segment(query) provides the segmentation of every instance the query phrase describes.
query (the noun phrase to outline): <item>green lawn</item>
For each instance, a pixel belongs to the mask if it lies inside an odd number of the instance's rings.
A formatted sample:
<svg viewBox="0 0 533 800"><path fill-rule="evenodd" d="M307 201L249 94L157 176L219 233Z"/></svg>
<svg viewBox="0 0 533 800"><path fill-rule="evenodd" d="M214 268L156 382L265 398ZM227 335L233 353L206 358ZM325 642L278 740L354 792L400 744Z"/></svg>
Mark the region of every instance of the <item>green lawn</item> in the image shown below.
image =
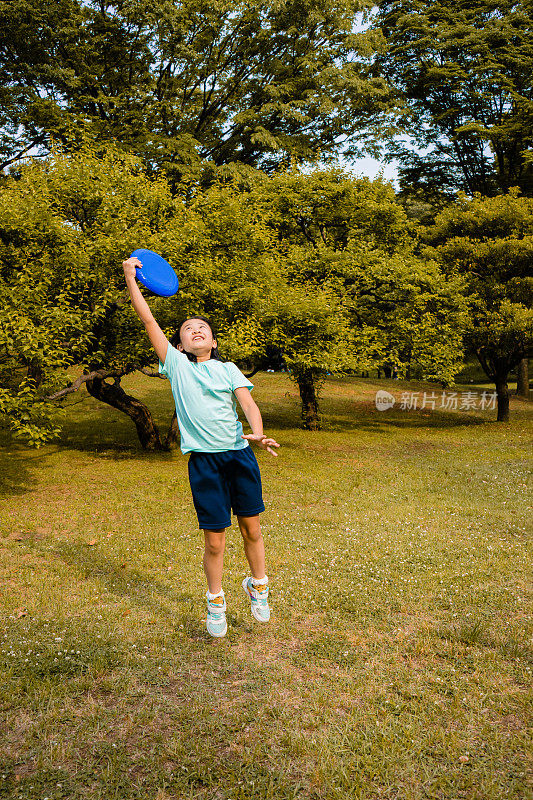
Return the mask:
<svg viewBox="0 0 533 800"><path fill-rule="evenodd" d="M323 392L324 429L316 434L299 430L299 401L295 387L285 375L260 373L253 378L266 429L281 443L279 459L259 452L267 511L263 516L273 616L269 625L255 624L239 583L247 572L238 528L228 533L224 583L228 604L228 637L213 641L206 633L201 539L189 494L186 459L180 454L144 454L127 419L83 394L72 396L62 440L35 452L4 437L1 459L0 558L0 797L43 799L235 800L358 799L525 800L531 790L531 552L526 545L531 518L531 404L512 397L510 425L496 424L494 411L375 410L375 391L437 391L434 386L370 379L329 379ZM168 383L138 376L124 385L149 404L163 427L170 420L171 402Z"/></svg>

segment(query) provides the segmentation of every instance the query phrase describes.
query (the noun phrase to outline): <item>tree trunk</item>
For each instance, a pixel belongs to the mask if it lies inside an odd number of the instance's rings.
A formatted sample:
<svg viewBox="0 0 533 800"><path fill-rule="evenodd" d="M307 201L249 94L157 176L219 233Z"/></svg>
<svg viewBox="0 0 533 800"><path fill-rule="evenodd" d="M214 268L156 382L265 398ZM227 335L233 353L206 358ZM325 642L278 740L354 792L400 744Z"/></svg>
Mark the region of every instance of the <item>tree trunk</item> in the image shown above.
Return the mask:
<svg viewBox="0 0 533 800"><path fill-rule="evenodd" d="M497 403L497 421L508 422L509 420L509 395L507 379L497 378L496 381Z"/></svg>
<svg viewBox="0 0 533 800"><path fill-rule="evenodd" d="M33 380L37 389L41 384L43 379L43 375L41 366L33 362L28 365L27 372L27 377Z"/></svg>
<svg viewBox="0 0 533 800"><path fill-rule="evenodd" d="M314 377L311 370L305 370L297 374L296 378L299 388L302 405L302 417L305 429L314 431L320 429L320 424L318 402Z"/></svg>
<svg viewBox="0 0 533 800"><path fill-rule="evenodd" d="M509 393L507 379L511 365L508 360L503 357L487 357L482 348L477 348L475 352L482 367L489 379L495 383L497 396L497 421L509 422Z"/></svg>
<svg viewBox="0 0 533 800"><path fill-rule="evenodd" d="M179 441L179 427L178 425L176 412L175 410L170 425L165 441L164 446L166 450L170 450L175 448Z"/></svg>
<svg viewBox="0 0 533 800"><path fill-rule="evenodd" d="M152 417L150 410L140 401L126 394L120 384L120 378L115 378L113 385L100 378L94 378L86 382L88 392L97 399L128 415L134 422L141 445L145 450L154 451L164 449L160 437L158 429Z"/></svg>
<svg viewBox="0 0 533 800"><path fill-rule="evenodd" d="M517 395L529 399L529 381L528 362L528 358L526 357L520 360L517 372Z"/></svg>

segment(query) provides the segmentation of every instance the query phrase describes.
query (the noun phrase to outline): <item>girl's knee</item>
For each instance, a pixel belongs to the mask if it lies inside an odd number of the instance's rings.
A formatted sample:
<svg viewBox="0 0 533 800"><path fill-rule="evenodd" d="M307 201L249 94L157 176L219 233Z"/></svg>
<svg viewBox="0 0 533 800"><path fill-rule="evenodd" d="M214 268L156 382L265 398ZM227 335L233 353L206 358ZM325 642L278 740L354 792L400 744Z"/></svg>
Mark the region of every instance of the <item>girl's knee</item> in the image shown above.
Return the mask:
<svg viewBox="0 0 533 800"><path fill-rule="evenodd" d="M262 537L260 526L257 520L252 523L244 522L240 519L239 523L242 536L245 541L254 542L259 541Z"/></svg>
<svg viewBox="0 0 533 800"><path fill-rule="evenodd" d="M219 555L224 552L225 546L225 528L220 531L204 531L205 543L205 550L208 555L215 556Z"/></svg>

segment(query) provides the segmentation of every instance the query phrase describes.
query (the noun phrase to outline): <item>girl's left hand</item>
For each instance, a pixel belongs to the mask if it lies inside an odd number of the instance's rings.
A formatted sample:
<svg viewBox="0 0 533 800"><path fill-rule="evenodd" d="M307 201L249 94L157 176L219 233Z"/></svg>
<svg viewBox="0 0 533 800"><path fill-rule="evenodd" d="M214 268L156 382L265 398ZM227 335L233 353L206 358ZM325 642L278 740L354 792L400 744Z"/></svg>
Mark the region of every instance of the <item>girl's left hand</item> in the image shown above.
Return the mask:
<svg viewBox="0 0 533 800"><path fill-rule="evenodd" d="M265 450L275 456L279 455L271 448L281 446L272 438L268 438L263 434L249 434L247 435L242 435L242 438L250 441L254 443L261 448Z"/></svg>

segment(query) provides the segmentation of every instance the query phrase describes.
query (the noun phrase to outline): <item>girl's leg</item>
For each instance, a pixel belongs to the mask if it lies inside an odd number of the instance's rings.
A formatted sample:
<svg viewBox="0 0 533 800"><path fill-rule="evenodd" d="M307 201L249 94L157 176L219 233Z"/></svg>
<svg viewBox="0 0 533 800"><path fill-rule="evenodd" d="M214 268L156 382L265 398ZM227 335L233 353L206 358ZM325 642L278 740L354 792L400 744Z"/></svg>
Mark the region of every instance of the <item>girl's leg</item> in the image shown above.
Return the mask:
<svg viewBox="0 0 533 800"><path fill-rule="evenodd" d="M204 529L205 545L203 560L204 571L206 576L209 590L212 594L218 594L222 588L222 583L223 561L225 545L225 529L215 531Z"/></svg>
<svg viewBox="0 0 533 800"><path fill-rule="evenodd" d="M260 580L265 577L266 573L265 568L265 549L259 521L259 514L252 516L237 516L238 522L243 539L245 554L251 570L252 577Z"/></svg>

